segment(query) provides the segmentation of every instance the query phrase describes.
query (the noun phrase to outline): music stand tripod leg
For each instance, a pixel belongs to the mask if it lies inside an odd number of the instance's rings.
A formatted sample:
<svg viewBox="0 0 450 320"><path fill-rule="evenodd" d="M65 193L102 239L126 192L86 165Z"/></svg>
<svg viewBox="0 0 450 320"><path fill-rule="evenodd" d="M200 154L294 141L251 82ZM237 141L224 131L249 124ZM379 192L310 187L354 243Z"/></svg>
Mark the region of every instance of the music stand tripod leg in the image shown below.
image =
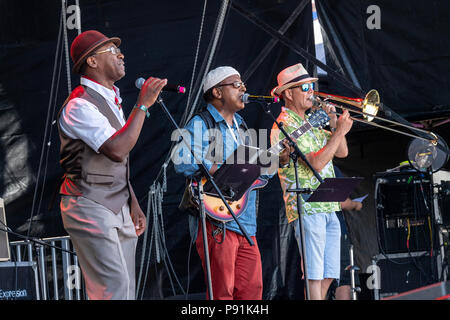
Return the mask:
<svg viewBox="0 0 450 320"><path fill-rule="evenodd" d="M356 282L355 277L356 276L355 272L360 269L358 267L354 265L354 249L353 244L351 244L349 249L350 263L350 270L351 290L351 300L358 300L358 295L357 295L361 290L360 288L356 286Z"/></svg>
<svg viewBox="0 0 450 320"><path fill-rule="evenodd" d="M305 299L310 300L309 280L307 268L307 258L306 253L305 238L304 225L302 219L303 215L302 214L302 204L299 192L296 192L297 208L298 216L299 230L301 242L300 248L301 254L301 262L303 266L303 271L305 290L306 295ZM294 165L296 184L296 188L299 190L300 186L298 174L298 159L295 151L291 156L292 160L293 158Z"/></svg>
<svg viewBox="0 0 450 320"><path fill-rule="evenodd" d="M201 223L202 231L203 243L204 255L205 267L205 271L207 276L208 296L209 300L214 300L212 285L211 269L210 266L209 250L207 238L206 221L206 216L204 204L203 199L203 186L201 181L197 181L197 187L199 203L199 211Z"/></svg>

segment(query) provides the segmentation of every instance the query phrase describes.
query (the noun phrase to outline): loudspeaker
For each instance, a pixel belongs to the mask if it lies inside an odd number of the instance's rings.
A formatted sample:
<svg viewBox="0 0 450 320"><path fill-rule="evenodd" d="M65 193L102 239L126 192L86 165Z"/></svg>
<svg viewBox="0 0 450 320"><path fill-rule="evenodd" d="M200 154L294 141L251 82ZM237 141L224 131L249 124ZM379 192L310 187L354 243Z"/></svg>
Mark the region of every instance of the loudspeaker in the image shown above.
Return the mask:
<svg viewBox="0 0 450 320"><path fill-rule="evenodd" d="M446 170L441 170L433 174L434 191L435 207L435 212L437 212L440 219L440 223L446 226L450 226L450 172Z"/></svg>
<svg viewBox="0 0 450 320"><path fill-rule="evenodd" d="M380 279L378 292L380 298L394 295L438 282L437 262L435 256L430 256L429 252L414 252L410 253L382 255L376 256L375 262L379 269L379 275Z"/></svg>
<svg viewBox="0 0 450 320"><path fill-rule="evenodd" d="M446 194L439 195L438 201L438 205L441 216L443 226L450 226L450 193Z"/></svg>
<svg viewBox="0 0 450 320"><path fill-rule="evenodd" d="M0 262L0 300L39 300L37 267L35 262Z"/></svg>
<svg viewBox="0 0 450 320"><path fill-rule="evenodd" d="M4 206L4 202L2 198L0 198L0 261L9 261L10 259L10 250L9 245L8 234L6 231L7 225L6 220L6 216Z"/></svg>
<svg viewBox="0 0 450 320"><path fill-rule="evenodd" d="M359 272L358 275L360 281L360 285L359 286L361 290L357 296L358 301L359 300L375 300L374 292L373 288L368 288L368 284L370 281L370 277L373 276L369 273L365 273Z"/></svg>
<svg viewBox="0 0 450 320"><path fill-rule="evenodd" d="M436 248L437 242L434 219L432 215L433 205L432 189L428 175L414 171L408 171L404 172L399 172L378 174L379 177L376 184L376 209L377 229L380 251L386 254L420 251L429 251L432 247Z"/></svg>

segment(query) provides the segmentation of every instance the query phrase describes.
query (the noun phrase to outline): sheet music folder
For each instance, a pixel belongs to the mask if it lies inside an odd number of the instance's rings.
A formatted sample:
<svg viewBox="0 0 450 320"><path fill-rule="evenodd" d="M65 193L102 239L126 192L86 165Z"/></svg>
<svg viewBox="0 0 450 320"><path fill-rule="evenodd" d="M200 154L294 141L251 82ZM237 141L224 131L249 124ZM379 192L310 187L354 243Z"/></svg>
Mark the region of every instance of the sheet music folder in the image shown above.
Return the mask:
<svg viewBox="0 0 450 320"><path fill-rule="evenodd" d="M256 159L258 158L258 148L245 145L239 145L238 147L227 159L213 175L214 180L226 199L233 201L239 200L258 178L261 174L261 167L257 163ZM214 196L219 196L209 181L205 183L203 190L206 194Z"/></svg>
<svg viewBox="0 0 450 320"><path fill-rule="evenodd" d="M302 195L306 202L340 202L344 201L349 197L351 193L360 183L364 178L362 177L341 177L339 178L325 178L323 183L310 195Z"/></svg>

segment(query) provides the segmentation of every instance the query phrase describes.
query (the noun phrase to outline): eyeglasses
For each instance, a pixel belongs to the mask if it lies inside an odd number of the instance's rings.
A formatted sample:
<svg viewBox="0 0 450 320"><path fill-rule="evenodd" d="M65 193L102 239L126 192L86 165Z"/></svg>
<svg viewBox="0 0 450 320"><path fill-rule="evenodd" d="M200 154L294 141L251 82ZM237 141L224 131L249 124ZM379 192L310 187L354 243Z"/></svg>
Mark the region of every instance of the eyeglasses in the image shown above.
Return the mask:
<svg viewBox="0 0 450 320"><path fill-rule="evenodd" d="M121 53L121 50L118 48L113 46L109 48L101 51L96 52L93 54L99 54L103 53L110 52L115 55L117 55Z"/></svg>
<svg viewBox="0 0 450 320"><path fill-rule="evenodd" d="M290 89L299 88L301 88L302 92L307 92L311 89L312 90L314 90L314 83L306 83L296 86L291 87Z"/></svg>
<svg viewBox="0 0 450 320"><path fill-rule="evenodd" d="M215 87L228 86L230 85L237 89L241 87L242 86L246 87L245 86L245 83L240 81L235 81L235 82L227 84L216 85L218 86Z"/></svg>

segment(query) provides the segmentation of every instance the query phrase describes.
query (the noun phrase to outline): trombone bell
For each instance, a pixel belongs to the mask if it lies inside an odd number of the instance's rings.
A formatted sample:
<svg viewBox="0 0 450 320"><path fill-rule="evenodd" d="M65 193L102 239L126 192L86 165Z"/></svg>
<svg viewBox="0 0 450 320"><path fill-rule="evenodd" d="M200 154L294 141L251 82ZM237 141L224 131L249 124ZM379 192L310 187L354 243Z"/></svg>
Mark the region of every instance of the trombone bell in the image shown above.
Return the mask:
<svg viewBox="0 0 450 320"><path fill-rule="evenodd" d="M314 94L327 100L327 99L336 101L351 105L358 108L362 110L364 119L369 122L372 121L378 112L380 101L380 97L378 91L372 88L365 96L364 100L359 98L352 98L329 94L316 91L315 90Z"/></svg>
<svg viewBox="0 0 450 320"><path fill-rule="evenodd" d="M364 113L364 117L368 122L372 121L377 114L379 109L380 99L378 91L374 89L371 89L366 95L364 100L362 104L362 110Z"/></svg>

